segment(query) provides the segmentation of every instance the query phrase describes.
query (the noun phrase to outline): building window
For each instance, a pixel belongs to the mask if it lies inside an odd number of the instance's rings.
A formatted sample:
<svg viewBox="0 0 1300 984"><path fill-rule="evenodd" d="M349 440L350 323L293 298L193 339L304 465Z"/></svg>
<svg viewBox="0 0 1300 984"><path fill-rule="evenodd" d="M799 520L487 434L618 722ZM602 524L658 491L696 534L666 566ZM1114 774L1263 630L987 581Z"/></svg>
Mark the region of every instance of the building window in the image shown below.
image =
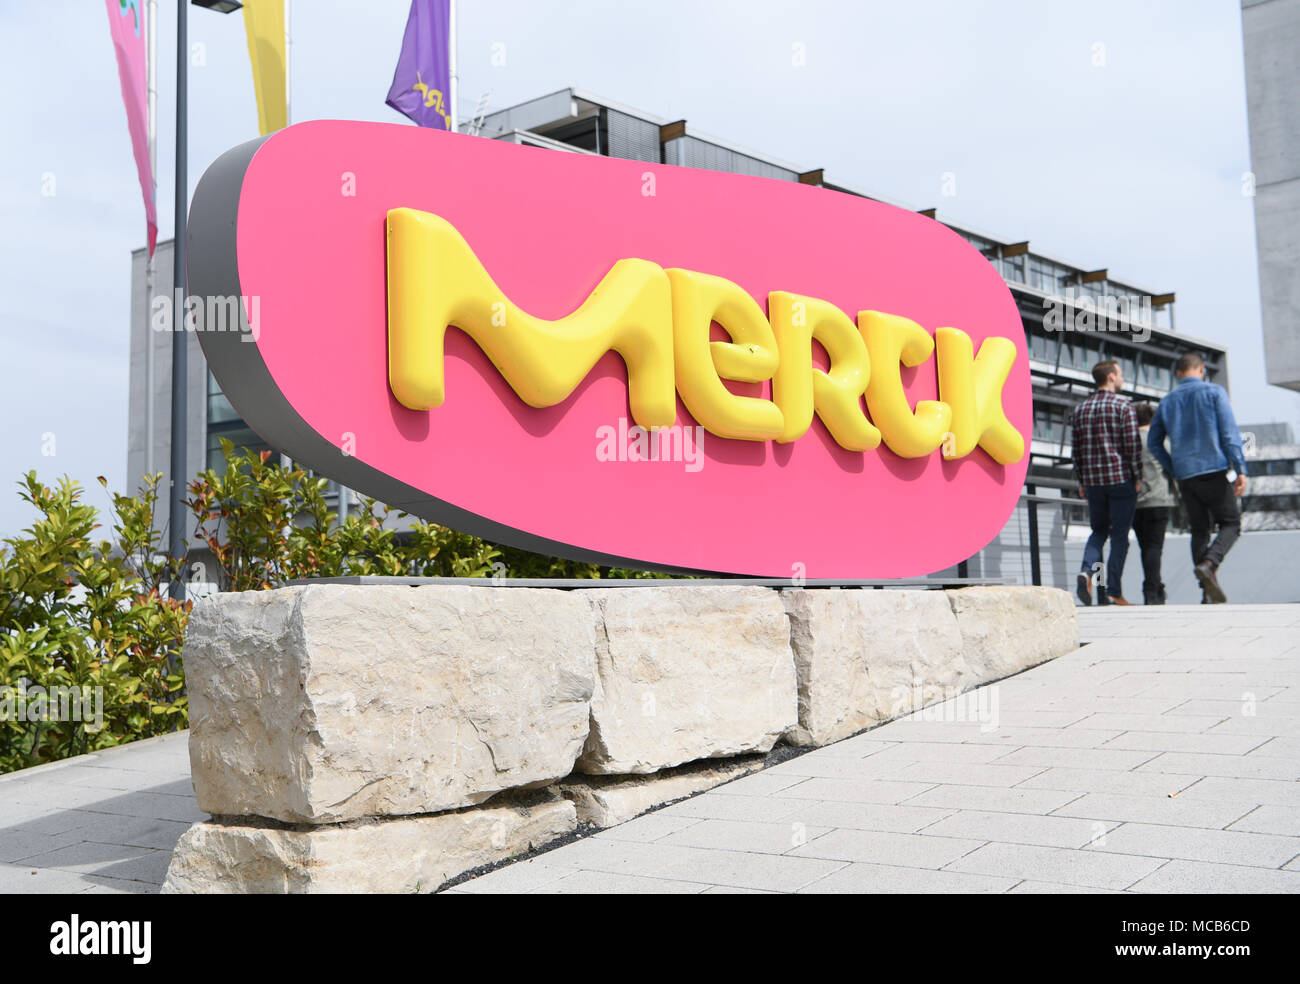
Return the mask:
<svg viewBox="0 0 1300 984"><path fill-rule="evenodd" d="M1300 494L1269 494L1271 495L1244 496L1242 506L1244 511L1257 512L1289 512L1300 511Z"/></svg>
<svg viewBox="0 0 1300 984"><path fill-rule="evenodd" d="M1060 340L1058 335L1050 335L1030 334L1028 338L1030 359L1055 367Z"/></svg>
<svg viewBox="0 0 1300 984"><path fill-rule="evenodd" d="M258 452L272 450L239 416L221 390L211 371L207 372L207 419L208 423L205 468L224 476L226 466L220 443L221 438L227 438L234 444L236 453L245 448Z"/></svg>
<svg viewBox="0 0 1300 984"><path fill-rule="evenodd" d="M1114 360L1119 363L1124 379L1130 382L1135 381L1137 377L1137 372L1134 359L1130 356L1119 356Z"/></svg>
<svg viewBox="0 0 1300 984"><path fill-rule="evenodd" d="M1100 360L1098 351L1083 342L1077 333L1066 340L1062 339L1061 364L1063 368L1068 368L1081 372L1090 373L1094 365Z"/></svg>
<svg viewBox="0 0 1300 984"><path fill-rule="evenodd" d="M1258 475L1297 475L1297 459L1272 459L1270 460L1258 460L1252 463L1248 462L1250 466L1249 470Z"/></svg>
<svg viewBox="0 0 1300 984"><path fill-rule="evenodd" d="M241 420L221 390L210 370L207 374L207 419L210 425L217 424L223 424Z"/></svg>
<svg viewBox="0 0 1300 984"><path fill-rule="evenodd" d="M1138 383L1156 389L1166 390L1170 388L1172 377L1172 369L1171 364L1149 353L1144 353L1144 359L1138 375Z"/></svg>
<svg viewBox="0 0 1300 984"><path fill-rule="evenodd" d="M1041 290L1049 290L1048 279L1044 262L1038 257L1030 256L1028 264L1028 275L1027 282L1029 286Z"/></svg>
<svg viewBox="0 0 1300 984"><path fill-rule="evenodd" d="M258 453L264 451L274 453L273 449L241 421L236 421L234 425L210 427L208 433L206 461L206 467L222 477L226 471L226 465L220 442L221 437L232 441L237 456L244 448Z"/></svg>
<svg viewBox="0 0 1300 984"><path fill-rule="evenodd" d="M1028 282L1030 286L1051 294L1061 294L1066 281L1073 276L1072 271L1043 258L1030 255L1028 265Z"/></svg>
<svg viewBox="0 0 1300 984"><path fill-rule="evenodd" d="M1058 408L1051 406L1039 406L1034 408L1034 417L1033 440L1054 443L1059 443L1063 437L1065 426L1064 418Z"/></svg>

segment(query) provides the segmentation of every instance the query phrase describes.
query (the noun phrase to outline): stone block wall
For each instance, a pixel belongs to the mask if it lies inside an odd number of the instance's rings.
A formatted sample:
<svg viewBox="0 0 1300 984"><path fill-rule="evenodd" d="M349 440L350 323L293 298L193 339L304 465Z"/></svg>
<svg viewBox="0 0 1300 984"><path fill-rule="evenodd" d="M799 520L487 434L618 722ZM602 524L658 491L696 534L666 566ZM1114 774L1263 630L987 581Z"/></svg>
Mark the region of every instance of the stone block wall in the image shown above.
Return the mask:
<svg viewBox="0 0 1300 984"><path fill-rule="evenodd" d="M1078 648L1077 622L1069 595L1051 588L969 588L948 591L698 586L680 583L565 590L496 586L311 585L217 596L200 603L191 618L184 654L191 710L190 756L198 804L214 818L194 826L178 843L164 892L428 891L469 869L519 854L574 831L579 823L604 826L752 771L778 742L810 747L829 743Z"/></svg>

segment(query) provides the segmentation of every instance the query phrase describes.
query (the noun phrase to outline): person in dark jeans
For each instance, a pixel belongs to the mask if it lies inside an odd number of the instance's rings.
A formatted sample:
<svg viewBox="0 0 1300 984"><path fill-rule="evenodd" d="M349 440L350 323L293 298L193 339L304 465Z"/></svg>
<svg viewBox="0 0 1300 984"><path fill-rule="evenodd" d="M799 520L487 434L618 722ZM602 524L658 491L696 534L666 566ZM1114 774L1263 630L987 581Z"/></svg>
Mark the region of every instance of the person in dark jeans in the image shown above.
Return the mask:
<svg viewBox="0 0 1300 984"><path fill-rule="evenodd" d="M1135 411L1130 401L1118 395L1123 385L1122 369L1115 361L1103 361L1092 369L1098 389L1074 410L1071 420L1074 469L1081 497L1088 501L1091 533L1084 550L1081 572L1077 576L1076 593L1083 605L1092 605L1092 583L1097 582L1098 604L1130 605L1121 592L1121 583L1137 496L1141 488L1141 447ZM1102 554L1107 539L1111 540L1109 556L1103 569Z"/></svg>
<svg viewBox="0 0 1300 984"><path fill-rule="evenodd" d="M1241 518L1238 500L1247 486L1243 444L1225 389L1204 380L1205 365L1200 355L1189 353L1182 356L1176 366L1177 385L1159 404L1147 437L1147 446L1162 466L1175 476L1188 518L1194 571L1209 602L1223 604L1227 599L1217 577L1219 567L1240 534ZM1218 532L1211 543L1211 532L1217 524ZM1169 449L1164 448L1168 436Z"/></svg>
<svg viewBox="0 0 1300 984"><path fill-rule="evenodd" d="M1162 605L1166 603L1166 592L1161 573L1163 545L1170 515L1175 501L1169 478L1145 444L1155 409L1151 403L1143 402L1135 406L1142 444L1142 490L1137 496L1133 527L1140 549L1144 576L1143 589L1144 603L1148 605Z"/></svg>

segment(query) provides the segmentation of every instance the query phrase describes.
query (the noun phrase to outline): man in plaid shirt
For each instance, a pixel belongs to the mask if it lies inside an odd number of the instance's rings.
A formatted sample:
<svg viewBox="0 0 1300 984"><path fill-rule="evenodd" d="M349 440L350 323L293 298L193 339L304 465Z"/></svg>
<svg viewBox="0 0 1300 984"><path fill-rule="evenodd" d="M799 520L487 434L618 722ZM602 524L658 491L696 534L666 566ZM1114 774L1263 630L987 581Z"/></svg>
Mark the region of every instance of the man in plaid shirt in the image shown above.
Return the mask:
<svg viewBox="0 0 1300 984"><path fill-rule="evenodd" d="M1135 411L1130 401L1118 395L1123 385L1122 369L1115 361L1103 361L1092 368L1098 390L1075 409L1071 417L1074 469L1081 496L1088 501L1091 532L1083 554L1082 569L1077 578L1077 595L1084 605L1092 605L1091 587L1094 580L1098 583L1098 604L1129 605L1122 595L1121 580L1142 472L1141 446ZM1108 536L1110 540L1110 554L1103 573L1102 552Z"/></svg>

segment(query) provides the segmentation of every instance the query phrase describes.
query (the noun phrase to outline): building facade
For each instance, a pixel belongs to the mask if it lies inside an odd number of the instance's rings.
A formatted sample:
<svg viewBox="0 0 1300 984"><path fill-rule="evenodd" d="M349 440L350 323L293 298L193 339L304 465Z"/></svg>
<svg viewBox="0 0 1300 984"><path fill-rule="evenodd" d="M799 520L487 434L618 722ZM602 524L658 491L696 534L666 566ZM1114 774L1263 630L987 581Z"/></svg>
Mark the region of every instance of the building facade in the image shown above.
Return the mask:
<svg viewBox="0 0 1300 984"><path fill-rule="evenodd" d="M161 531L167 524L167 482L170 469L171 438L170 425L172 368L172 342L170 306L173 296L173 240L158 241L151 271L147 248L133 250L131 267L128 426L126 483L128 490L136 489L146 474L161 473L165 482L160 486L156 524ZM189 414L187 424L187 482L205 466L203 449L208 439L208 416L204 402L209 374L196 334L187 338L187 394ZM192 535L194 524L190 520L187 529Z"/></svg>
<svg viewBox="0 0 1300 984"><path fill-rule="evenodd" d="M1243 36L1252 172L1244 178L1254 201L1267 381L1272 384L1300 390L1300 167L1300 0L1242 0Z"/></svg>
<svg viewBox="0 0 1300 984"><path fill-rule="evenodd" d="M1241 424L1249 480L1242 502L1244 531L1300 530L1300 447L1290 424L1285 423Z"/></svg>
<svg viewBox="0 0 1300 984"><path fill-rule="evenodd" d="M1103 269L1082 267L1032 249L1027 240L1007 240L948 221L933 209L922 209L976 246L1001 274L1017 302L1027 338L1034 403L1029 473L1021 503L997 539L959 568L937 573L1069 586L1074 573L1066 559L1066 542L1087 520L1074 490L1068 420L1071 409L1093 389L1091 366L1107 358L1120 362L1132 397L1157 402L1173 385L1173 366L1181 354L1196 350L1206 361L1208 379L1228 386L1227 351L1221 346L1174 332L1174 293L1154 293ZM482 137L545 149L707 169L799 182L897 205L888 199L830 180L821 169L802 168L693 131L684 120L670 121L601 99L577 89L565 89L485 116L468 126ZM150 453L156 470L165 470L171 338L148 328L143 252L138 250L133 267L131 440L128 458L129 475L142 474ZM219 438L265 447L237 416L207 371L197 342L191 338L190 383L190 472L220 464ZM153 427L146 425L143 401L136 398L150 345L153 350ZM170 289L170 243L159 246L160 291ZM146 434L152 434L152 450L146 455Z"/></svg>

